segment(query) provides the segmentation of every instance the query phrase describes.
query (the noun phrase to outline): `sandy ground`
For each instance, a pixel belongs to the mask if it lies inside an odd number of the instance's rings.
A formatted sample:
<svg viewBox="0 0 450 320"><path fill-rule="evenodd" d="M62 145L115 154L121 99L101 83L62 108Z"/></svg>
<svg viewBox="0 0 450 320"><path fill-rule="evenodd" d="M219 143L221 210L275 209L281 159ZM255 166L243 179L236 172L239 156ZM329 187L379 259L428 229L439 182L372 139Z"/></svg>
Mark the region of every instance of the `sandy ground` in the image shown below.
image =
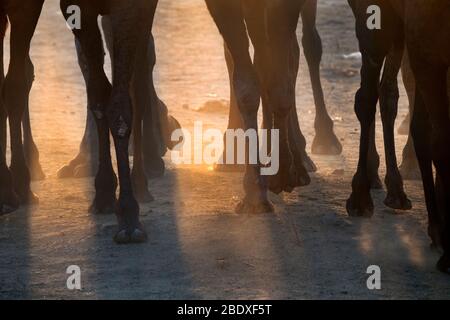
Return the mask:
<svg viewBox="0 0 450 320"><path fill-rule="evenodd" d="M414 210L400 214L383 206L384 191L373 192L376 209L373 219L347 218L344 205L350 191L350 181L356 166L359 131L359 125L353 111L353 97L359 82L359 61L342 57L357 50L353 27L353 18L345 0L321 0L318 21L324 44L322 71L324 88L329 109L336 122L336 131L344 145L344 154L338 157L313 157L319 168L310 186L272 198L276 206L276 214L238 215L232 211L242 193L240 173L226 174L212 172L201 166L173 166L167 156L169 169L165 177L151 182L151 190L157 201L141 207L142 218L149 233L148 244L118 247L111 241L116 225L114 216L92 216L86 212L94 192L92 179L57 180L56 171L76 153L84 125L86 101L83 82L76 61L72 37L59 13L58 0L47 0L32 46L32 57L36 67L36 79L31 98L32 122L47 179L31 186L40 197L40 204L0 218L0 298L82 298L151 298L299 299L356 298L383 299L406 298L450 298L450 278L433 269L439 255L428 250L429 241L426 234L426 214L419 182L406 182L406 190L414 204ZM156 75L158 92L185 128L190 128L195 120L202 120L206 125L226 129L226 108L215 114L195 111L208 100L228 99L228 83L220 38L201 0L162 0L157 15L155 31L158 54ZM314 109L306 64L302 56L298 90L298 112L308 141L312 142ZM66 288L66 267L77 264L82 270L82 291L71 291ZM366 288L367 266L380 265L382 274L382 290L371 291ZM402 90L400 117L406 115L407 103ZM398 135L399 156L406 137ZM383 153L380 127L377 134L379 149Z"/></svg>

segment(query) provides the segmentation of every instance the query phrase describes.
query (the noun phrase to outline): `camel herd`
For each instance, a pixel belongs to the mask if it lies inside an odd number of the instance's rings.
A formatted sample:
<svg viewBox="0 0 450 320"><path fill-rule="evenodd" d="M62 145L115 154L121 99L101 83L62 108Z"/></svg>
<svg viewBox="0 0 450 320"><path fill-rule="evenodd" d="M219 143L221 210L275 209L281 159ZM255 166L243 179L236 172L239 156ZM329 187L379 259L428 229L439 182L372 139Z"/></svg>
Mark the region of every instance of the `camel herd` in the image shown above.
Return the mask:
<svg viewBox="0 0 450 320"><path fill-rule="evenodd" d="M433 246L444 249L437 269L450 273L450 131L448 70L450 62L450 1L443 0L348 0L355 17L356 32L362 57L361 85L355 96L355 111L361 126L359 161L352 183L352 191L345 207L350 216L372 216L374 208L370 193L370 189L383 187L378 175L379 158L375 145L375 122L376 104L380 103L387 170L385 180L387 191L385 206L406 211L412 206L404 190L402 178L421 177L423 184L429 220L428 232ZM158 1L154 0L60 0L61 10L66 19L70 18L70 7L76 5L81 9L81 28L73 28L79 63L85 80L88 100L88 117L86 131L77 156L57 174L63 178L95 174L95 198L91 208L92 213L115 212L120 227L113 239L118 243L134 243L146 241L147 235L139 219L139 203L153 200L148 188L148 178L162 175L164 171L162 156L167 148L171 148L170 133L179 125L156 94L152 74L156 59L152 28ZM288 192L311 181L308 173L316 169L306 151L306 141L301 131L296 110L295 92L300 52L296 31L300 16L303 22L303 36L302 43L309 69L316 108L315 135L311 152L318 154L340 154L343 148L333 131L333 122L327 112L320 79L321 41L315 25L318 0L205 0L208 9L224 41L225 56L230 78L230 103L229 128L258 129L257 113L262 100L264 129L279 129L279 155L280 169L276 175L267 177L261 175L261 164L245 165L244 186L245 194L235 211L242 213L272 212L274 208L268 197L269 190L275 193ZM44 178L39 162L39 153L33 141L29 116L28 101L34 75L29 53L31 40L45 0L0 0L1 75L0 126L0 214L13 212L21 206L39 201L30 188L30 180ZM397 115L399 93L397 79L402 68L411 106L410 134L400 170L396 159L394 123ZM103 16L103 29L112 63L113 83L109 81L104 70L104 46L98 23L98 16ZM8 22L11 29L9 67L5 77L3 67L3 42ZM378 7L381 14L381 28L368 28L368 7ZM6 120L10 128L11 164L6 163ZM110 151L110 135L113 140L117 157L118 179L113 168ZM129 161L130 138L134 160L132 170ZM234 170L228 165L218 165L216 170ZM250 43L254 49L254 57L250 56ZM119 198L115 194L119 183Z"/></svg>

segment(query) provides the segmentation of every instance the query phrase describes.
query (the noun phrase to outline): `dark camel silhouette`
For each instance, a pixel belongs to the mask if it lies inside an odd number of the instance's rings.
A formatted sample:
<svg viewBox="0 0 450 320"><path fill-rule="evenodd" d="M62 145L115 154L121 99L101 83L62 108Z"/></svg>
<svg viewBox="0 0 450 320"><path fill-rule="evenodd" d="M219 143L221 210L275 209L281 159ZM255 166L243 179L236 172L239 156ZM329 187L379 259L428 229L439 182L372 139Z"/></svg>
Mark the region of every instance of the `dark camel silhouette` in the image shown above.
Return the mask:
<svg viewBox="0 0 450 320"><path fill-rule="evenodd" d="M333 132L333 122L328 113L326 106L320 78L320 66L322 55L322 45L320 37L316 27L317 0L306 0L301 10L301 14L303 25L303 31L302 44L309 70L316 110L315 125L315 136L312 143L312 154L335 155L342 153L342 146L338 139ZM298 157L303 159L303 163L306 169L311 172L316 171L316 167L307 154L306 149L306 141L299 127L296 109L292 109L292 114L289 118L289 139L293 153ZM236 129L243 128L243 124L237 103L234 90L232 83L233 65L233 60L225 42L224 47L228 70L230 77L230 108L228 125L228 129ZM264 115L263 128L270 128L273 121L271 111L267 109L267 102L263 98L263 113ZM216 170L240 170L241 166L234 166L227 164L216 165ZM295 40L294 59L299 59L300 51L296 38ZM296 70L291 72L298 72L298 65L297 63ZM225 152L222 158L226 158Z"/></svg>
<svg viewBox="0 0 450 320"><path fill-rule="evenodd" d="M32 80L32 64L29 55L30 45L43 5L43 0L0 0L0 36L1 40L0 57L0 85L1 89L0 110L0 214L14 212L20 205L37 203L39 198L30 190L30 173L24 151L29 150L29 146L24 146L21 129L24 112L28 107L28 103ZM11 26L10 55L10 63L6 77L4 76L3 57L3 43L8 21L9 20ZM9 119L11 150L11 161L9 169L6 162L6 119ZM31 138L31 132L25 132L25 135L29 134ZM24 120L29 122L29 117Z"/></svg>
<svg viewBox="0 0 450 320"><path fill-rule="evenodd" d="M270 212L274 209L267 197L267 188L276 193L284 191L291 192L295 187L311 183L301 155L305 146L297 140L301 135L295 110L295 89L299 60L299 48L296 35L297 24L305 1L216 0L206 0L208 8L225 42L228 59L232 62L231 86L242 121L245 130L258 128L257 115L261 98L265 111L265 127L279 129L279 156L280 168L277 174L267 179L261 175L261 164L254 165L247 163L244 179L245 198L236 207L236 212ZM249 53L249 37L253 44L255 54L253 63Z"/></svg>
<svg viewBox="0 0 450 320"><path fill-rule="evenodd" d="M444 252L437 265L440 271L450 273L450 184L450 123L448 85L448 74L450 63L450 3L446 0L392 0L388 1L360 0L349 0L356 17L356 29L363 57L363 64L361 72L362 84L356 95L355 110L361 123L360 161L353 182L353 192L347 203L347 209L350 215L369 216L373 214L373 205L370 195L370 176L367 164L371 134L373 127L377 100L380 99L382 117L390 120L385 128L385 144L387 132L389 141L397 108L398 92L396 77L400 68L405 44L415 83L411 132L423 182L429 222L428 233L432 241L432 247L442 247ZM385 203L390 206L404 209L410 206L409 202L403 192L400 175L395 170L395 149L390 145L390 149L386 148L387 158L391 158L387 168L395 175L387 177L388 195ZM381 8L383 21L381 30L369 30L366 25L368 6L376 4ZM385 64L379 94L377 88L383 63ZM433 163L436 169L436 179L433 174Z"/></svg>
<svg viewBox="0 0 450 320"><path fill-rule="evenodd" d="M411 67L416 81L416 85L411 130L423 181L426 202L429 215L429 233L435 246L442 246L444 252L437 265L440 271L450 273L450 139L450 119L448 87L448 75L450 63L450 4L447 0L407 0L405 4L405 19L406 41ZM433 164L436 170L436 179L433 174Z"/></svg>
<svg viewBox="0 0 450 320"><path fill-rule="evenodd" d="M376 105L379 100L383 128L386 164L387 170L385 181L387 188L387 193L384 204L392 209L410 210L412 206L404 191L403 181L398 168L395 150L394 125L397 114L399 94L397 79L401 66L404 50L404 40L403 23L399 14L394 8L395 1L348 0L356 19L356 32L362 56L361 85L355 96L355 111L361 126L360 146L358 167L352 183L352 193L347 202L347 212L353 216L372 216L374 207L370 193L370 188L380 188L381 184L378 175L379 157L376 151L375 142L375 121ZM367 10L370 5L377 5L381 8L382 20L382 28L370 30L367 25L368 14Z"/></svg>
<svg viewBox="0 0 450 320"><path fill-rule="evenodd" d="M72 29L85 58L88 72L87 87L89 106L94 115L98 133L99 151L99 164L95 181L96 193L94 201L91 207L91 212L104 213L115 211L120 228L113 239L118 243L144 242L148 236L139 220L139 206L136 197L146 200L151 200L142 159L142 129L143 109L133 108L130 87L133 79L139 71L148 72L148 70L136 67L136 61L142 61L137 56L142 55L148 56L148 40L152 37L151 32L157 0L132 0L128 1L116 0L101 1L73 0L61 0L61 10L68 20L67 8L72 5L78 5L81 10L81 29ZM108 15L111 23L112 45L113 84L109 82L104 70L104 52L101 35L97 20L100 15ZM110 151L110 131L114 140L117 159L120 189L119 197L116 202L117 179L112 166ZM133 132L135 150L132 173L130 172L129 155L128 149L133 123L135 124Z"/></svg>
<svg viewBox="0 0 450 320"><path fill-rule="evenodd" d="M45 175L40 164L39 157L39 151L34 141L31 129L31 122L29 112L28 99L27 102L22 121L23 135L23 144L25 159L30 172L31 180L41 180L45 178ZM26 82L28 87L28 91L31 91L32 86L34 79L34 66L28 55L25 62L26 76ZM0 126L1 136L4 141L6 141L6 112L0 111L2 113L0 116ZM2 29L2 39L5 35L6 27L8 23L6 13L3 13ZM5 77L3 73L1 77Z"/></svg>
<svg viewBox="0 0 450 320"><path fill-rule="evenodd" d="M403 83L404 82L409 102L409 107L410 111L403 121L398 130L399 134L408 135L407 143L403 151L403 158L402 163L399 168L403 178L406 180L417 180L421 179L421 175L414 148L413 140L409 129L411 121L411 114L413 114L413 110L416 86L414 76L409 61L409 56L405 52L405 55L402 66ZM448 93L450 97L450 74L448 74L447 83L448 81Z"/></svg>
<svg viewBox="0 0 450 320"><path fill-rule="evenodd" d="M154 41L153 37L148 38L148 49L145 55L139 54L137 58L136 64L140 66L141 72L137 72L132 79L131 90L132 99L136 105L135 107L143 111L143 122L142 126L143 134L145 138L142 146L142 155L144 164L145 172L148 178L158 177L163 175L165 168L162 157L166 152L168 148L173 148L173 142L169 141L172 130L180 127L177 121L172 117L168 115L168 110L164 103L160 100L156 92L153 81L153 71L156 60ZM83 137L77 156L58 171L58 177L63 178L77 177L76 178L95 175L98 165L98 142L94 117L88 105L85 131ZM112 55L113 41L113 36L111 30L111 24L107 15L102 18L102 27L105 38L106 46L110 55ZM85 81L89 78L86 59L81 49L80 43L75 39L75 43L77 50L78 61ZM132 145L132 151L140 148Z"/></svg>

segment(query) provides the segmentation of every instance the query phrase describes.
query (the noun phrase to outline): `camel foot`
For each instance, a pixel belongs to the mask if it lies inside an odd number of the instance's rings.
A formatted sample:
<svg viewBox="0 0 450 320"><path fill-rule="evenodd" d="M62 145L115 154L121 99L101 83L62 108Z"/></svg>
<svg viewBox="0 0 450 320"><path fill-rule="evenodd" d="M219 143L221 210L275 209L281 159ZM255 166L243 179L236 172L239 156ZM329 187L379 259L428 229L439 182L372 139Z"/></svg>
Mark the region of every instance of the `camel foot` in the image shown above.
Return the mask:
<svg viewBox="0 0 450 320"><path fill-rule="evenodd" d="M115 209L116 201L115 196L109 194L103 193L97 193L95 198L88 210L89 213L97 215L106 215L115 213Z"/></svg>
<svg viewBox="0 0 450 320"><path fill-rule="evenodd" d="M115 236L114 237L114 241L118 244L122 244L141 243L146 242L148 238L146 233L142 226L141 228L136 228L133 230L123 229L117 232Z"/></svg>
<svg viewBox="0 0 450 320"><path fill-rule="evenodd" d="M58 179L78 178L82 178L91 177L95 176L95 169L94 171L91 164L83 163L85 164L80 164L75 166L69 165L64 166L58 170L57 175Z"/></svg>
<svg viewBox="0 0 450 320"><path fill-rule="evenodd" d="M254 214L269 213L273 213L274 211L274 207L272 203L267 199L260 200L250 199L246 196L236 207L235 212L239 214Z"/></svg>
<svg viewBox="0 0 450 320"><path fill-rule="evenodd" d="M116 213L119 225L119 228L113 239L117 244L121 244L142 243L147 241L147 234L143 226L139 220L139 205L133 197L129 196L121 199L117 202Z"/></svg>
<svg viewBox="0 0 450 320"><path fill-rule="evenodd" d="M339 140L336 136L332 130L329 134L318 136L320 135L315 135L312 145L312 153L318 155L340 155L342 152L342 145Z"/></svg>
<svg viewBox="0 0 450 320"><path fill-rule="evenodd" d="M268 177L269 181L269 190L274 193L278 194L284 191L289 193L293 191L296 187L300 186L304 186L310 184L311 180L308 173L305 168L302 164L296 166L290 155L286 154L284 157L280 157L281 163L278 172L274 175Z"/></svg>
<svg viewBox="0 0 450 320"><path fill-rule="evenodd" d="M412 204L411 202L406 195L403 190L398 190L396 191L388 192L386 197L384 201L384 203L387 207L398 210L411 210L412 208Z"/></svg>
<svg viewBox="0 0 450 320"><path fill-rule="evenodd" d="M59 179L78 178L92 177L95 176L97 170L97 166L93 164L92 159L91 161L87 155L79 154L71 161L66 165L60 168L57 173L57 176Z"/></svg>
<svg viewBox="0 0 450 320"><path fill-rule="evenodd" d="M20 204L19 198L12 188L0 188L0 215L8 214L11 213L15 211L19 208Z"/></svg>
<svg viewBox="0 0 450 320"><path fill-rule="evenodd" d="M349 216L356 217L372 217L374 213L374 206L372 198L370 192L370 187L357 173L353 179L352 186L352 193L349 199L347 200L346 205L347 212Z"/></svg>
<svg viewBox="0 0 450 320"><path fill-rule="evenodd" d="M360 199L359 200L357 195L352 194L350 198L347 200L346 207L347 213L352 217L365 217L369 218L373 216L374 212L374 208L373 203L370 197L370 200L366 198L365 200Z"/></svg>
<svg viewBox="0 0 450 320"><path fill-rule="evenodd" d="M6 168L0 170L0 215L7 214L13 212L19 208L20 204L19 198L15 191L13 187L12 176L11 172Z"/></svg>

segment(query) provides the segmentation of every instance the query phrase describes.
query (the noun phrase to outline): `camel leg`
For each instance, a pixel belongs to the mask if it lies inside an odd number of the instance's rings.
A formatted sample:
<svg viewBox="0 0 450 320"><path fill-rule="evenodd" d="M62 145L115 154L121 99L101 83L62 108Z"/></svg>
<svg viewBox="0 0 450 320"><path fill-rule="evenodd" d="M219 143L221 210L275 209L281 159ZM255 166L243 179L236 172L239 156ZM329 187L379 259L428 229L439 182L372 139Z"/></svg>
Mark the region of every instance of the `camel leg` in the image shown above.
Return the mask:
<svg viewBox="0 0 450 320"><path fill-rule="evenodd" d="M97 20L98 14L91 11L89 7L81 6L82 12L82 22L83 28L72 30L79 43L82 51L85 55L89 77L87 84L87 89L89 105L94 115L96 123L99 146L98 169L95 180L95 186L96 192L94 200L89 209L90 213L103 214L114 212L116 197L117 179L112 166L110 151L110 141L108 120L106 116L106 110L111 92L111 85L108 80L103 68L104 58L104 53L100 31L98 27ZM66 9L68 5L72 5L74 1L64 0L60 2L63 13L66 14Z"/></svg>
<svg viewBox="0 0 450 320"><path fill-rule="evenodd" d="M4 30L0 30L0 147L2 151L0 156L5 157L6 150L7 146L7 115L3 101L2 92L3 85L4 81L4 51L3 53L4 47ZM0 28L6 28L6 21L1 20L7 18L5 17L0 16ZM5 26L2 26L3 23ZM0 15L2 15L1 11Z"/></svg>
<svg viewBox="0 0 450 320"><path fill-rule="evenodd" d="M415 80L409 63L409 59L406 49L405 51L402 64L402 75L408 98L409 104L409 112L400 127L398 132L403 131L408 135L408 139L403 151L402 158L402 163L399 169L403 179L408 180L417 180L421 179L420 169L418 164L413 141L412 137L409 131L411 120L410 118L414 111L413 109L414 105L415 93ZM401 130L405 126L407 130Z"/></svg>
<svg viewBox="0 0 450 320"><path fill-rule="evenodd" d="M286 1L282 2L268 4L266 19L270 57L273 64L266 64L269 71L266 82L265 81L268 92L268 100L273 111L274 123L274 128L279 130L280 169L276 175L270 177L269 183L271 191L277 193L283 191L290 192L297 186L306 185L310 183L310 178L303 164L296 165L291 150L289 140L289 117L297 117L296 113L292 111L296 109L295 88L297 75L299 55L298 46L296 39L296 30L301 8L303 1L291 2Z"/></svg>
<svg viewBox="0 0 450 320"><path fill-rule="evenodd" d="M403 135L409 135L408 144L412 140L410 134L409 134L412 118L415 94L415 81L414 76L409 63L409 59L408 55L407 50L405 50L401 68L402 72L402 77L408 98L409 106L409 111L403 120L398 129L398 134Z"/></svg>
<svg viewBox="0 0 450 320"><path fill-rule="evenodd" d="M384 201L385 205L393 209L408 210L412 208L411 203L404 192L403 181L397 166L394 131L395 120L397 116L399 95L397 77L400 69L403 53L404 45L403 36L396 41L386 58L380 88L380 107L383 129L386 165L387 169L385 180L387 188L387 195Z"/></svg>
<svg viewBox="0 0 450 320"><path fill-rule="evenodd" d="M163 176L165 171L165 164L162 158L165 152L167 147L164 141L162 130L164 124L161 115L162 112L167 118L167 108L157 95L154 84L153 73L156 62L156 51L154 38L151 34L147 43L146 56L137 57L142 60L141 66L145 66L145 68L138 68L140 72L135 75L135 82L140 82L142 86L142 91L135 93L142 95L145 103L143 113L142 130L145 141L142 146L143 160L143 164L147 178L155 178Z"/></svg>
<svg viewBox="0 0 450 320"><path fill-rule="evenodd" d="M292 108L288 117L288 125L289 145L294 158L294 162L297 168L301 171L302 166L309 172L314 172L318 170L315 164L309 156L306 150L307 143L305 138L301 130L296 108ZM291 64L294 66L291 70L294 83L294 88L296 87L296 83L299 69L300 49L297 37L292 37L291 44L291 53L290 58L292 59Z"/></svg>
<svg viewBox="0 0 450 320"><path fill-rule="evenodd" d="M21 204L31 204L39 202L37 196L32 193L30 186L30 173L25 158L22 137L22 132L21 128L22 120L29 98L29 90L27 81L26 60L29 55L30 43L40 15L43 1L32 1L25 4L18 10L10 13L9 17L11 25L11 58L8 72L4 82L3 93L4 101L9 121L11 145L11 163L10 168L13 178L15 190L19 197Z"/></svg>
<svg viewBox="0 0 450 320"><path fill-rule="evenodd" d="M157 108L158 106L153 104L156 100L152 98L152 90L156 98L156 93L153 84L153 78L147 73L153 71L156 60L154 49L154 40L152 35L150 35L150 42L146 39L140 42L136 57L136 65L132 79L131 92L133 104L133 142L134 146L133 167L131 175L135 195L138 201L142 203L153 201L153 197L148 190L148 183L146 173L144 168L143 149L143 140L142 134L144 114L147 108ZM153 24L153 19L156 8L156 1L152 10L151 21L151 27ZM155 147L152 158L159 157L157 149ZM154 140L154 136L152 135L145 138ZM153 52L148 51L153 50Z"/></svg>
<svg viewBox="0 0 450 320"><path fill-rule="evenodd" d="M99 150L96 123L94 116L91 111L90 103L88 100L86 122L83 137L79 147L79 151L75 158L66 165L59 169L57 175L60 178L79 178L93 176L95 175L98 169L98 154ZM81 71L87 88L87 83L89 75L88 70L87 60L81 49L81 44L75 36L75 44L78 63Z"/></svg>
<svg viewBox="0 0 450 320"><path fill-rule="evenodd" d="M306 59L308 64L313 92L316 109L315 128L316 133L312 145L312 151L314 154L331 155L339 155L342 151L342 146L338 139L334 133L333 128L334 124L328 113L326 106L320 78L320 66L322 55L322 45L320 37L316 28L317 0L307 0L302 9L301 13L303 24L303 37L302 42Z"/></svg>
<svg viewBox="0 0 450 320"><path fill-rule="evenodd" d="M418 162L421 173L428 216L428 233L432 241L432 246L437 247L441 245L441 238L440 240L442 223L437 204L434 179L433 174L431 144L430 146L432 128L428 113L422 97L419 91L416 88L416 94L411 126L411 133L417 155Z"/></svg>
<svg viewBox="0 0 450 320"><path fill-rule="evenodd" d="M224 41L224 54L227 66L228 73L229 77L230 91L230 105L228 121L227 129L234 130L243 128L243 125L237 102L234 88L233 83L233 72L234 66L233 59L229 50L226 43ZM239 164L237 162L237 150L236 141L235 139L234 148L234 159L233 163L226 163L227 155L226 151L226 147L224 149L221 159L223 163L217 163L214 168L216 171L233 172L239 172L245 170L245 165ZM227 146L227 136L228 135L224 134L224 145ZM266 117L266 113L264 113L264 124L267 120Z"/></svg>
<svg viewBox="0 0 450 320"><path fill-rule="evenodd" d="M137 8L136 3L117 0L111 2L111 12L110 16L114 41L113 46L114 51L113 58L113 88L107 112L108 122L114 141L117 159L117 164L119 175L120 191L116 213L120 227L114 239L117 243L130 243L146 241L147 235L139 219L139 206L134 194L130 170L128 146L133 124L133 111L130 93L130 85L134 71L137 51L140 42L148 42L152 25L152 17L156 7L157 0L140 2Z"/></svg>
<svg viewBox="0 0 450 320"><path fill-rule="evenodd" d="M249 42L244 21L241 3L239 0L206 0L206 3L213 18L229 49L233 62L233 85L235 92L237 104L242 118L244 130L254 130L257 132L258 127L257 118L257 114L260 102L260 89L257 75L253 67L249 51ZM244 184L245 196L242 202L238 204L236 211L239 213L248 213L273 212L274 209L267 197L267 185L265 177L262 177L260 173L261 168L259 163L255 164L251 164L247 161L246 169L244 179ZM247 154L247 158L251 155Z"/></svg>
<svg viewBox="0 0 450 320"><path fill-rule="evenodd" d="M450 201L448 197L450 193L450 151L449 147L450 143L450 131L449 102L447 94L447 73L448 67L439 65L435 66L426 64L422 64L417 68L417 61L414 69L418 87L415 108L422 108L420 99L425 104L432 126L431 135L431 139L426 141L431 147L431 158L436 169L437 181L435 191L436 210L431 210L430 221L430 232L434 235L432 239L436 242L440 240L444 251L443 255L438 263L439 270L446 272L450 272ZM428 170L424 179L430 180L430 171ZM424 132L414 132L415 138ZM439 218L440 214L438 209L442 210L443 217ZM436 238L435 232L439 232L439 236ZM437 221L441 227L436 225Z"/></svg>
<svg viewBox="0 0 450 320"><path fill-rule="evenodd" d="M359 158L358 167L352 183L352 193L347 202L347 212L352 216L373 216L373 204L370 192L370 183L368 165L369 148L371 133L374 123L376 110L376 106L378 99L378 86L379 78L384 58L382 55L378 59L370 61L366 54L363 53L363 62L361 72L361 87L357 92L355 98L355 111L361 126Z"/></svg>
<svg viewBox="0 0 450 320"><path fill-rule="evenodd" d="M11 173L7 165L6 158L7 136L6 132L7 128L7 115L2 97L0 95L0 215L15 211L19 206L19 199L14 189ZM0 88L3 88L4 81L3 50L3 33L0 29ZM4 17L0 17L1 20Z"/></svg>
<svg viewBox="0 0 450 320"><path fill-rule="evenodd" d="M29 104L27 100L27 104L25 109L22 123L23 131L23 142L25 157L30 173L32 180L41 180L45 179L45 175L40 164L39 157L39 152L32 135L30 115ZM34 67L31 60L29 55L26 60L26 69L28 86L28 90L31 90L34 79Z"/></svg>
<svg viewBox="0 0 450 320"><path fill-rule="evenodd" d="M380 157L377 150L375 137L376 133L376 119L375 119L370 127L369 146L369 152L367 162L367 167L369 178L370 188L376 190L383 189L383 185L379 176Z"/></svg>

